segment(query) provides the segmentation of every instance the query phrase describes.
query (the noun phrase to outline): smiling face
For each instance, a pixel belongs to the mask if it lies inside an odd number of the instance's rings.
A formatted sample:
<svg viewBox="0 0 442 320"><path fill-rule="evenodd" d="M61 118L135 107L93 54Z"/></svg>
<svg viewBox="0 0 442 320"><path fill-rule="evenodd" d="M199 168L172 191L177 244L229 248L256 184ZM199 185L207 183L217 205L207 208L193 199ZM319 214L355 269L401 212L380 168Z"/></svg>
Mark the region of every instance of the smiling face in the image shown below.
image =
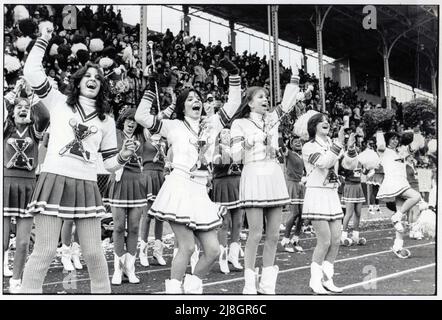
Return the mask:
<svg viewBox="0 0 442 320"><path fill-rule="evenodd" d="M92 68L88 68L85 74L81 80L80 83L80 94L85 97L92 99L96 98L99 92L101 87L101 83L100 76L97 69L90 67Z"/></svg>
<svg viewBox="0 0 442 320"><path fill-rule="evenodd" d="M388 143L388 147L392 148L393 149L397 148L399 143L399 140L397 136L393 136L393 137L389 139Z"/></svg>
<svg viewBox="0 0 442 320"><path fill-rule="evenodd" d="M316 126L316 133L317 135L326 136L328 135L330 128L330 126L327 117L324 116L321 121Z"/></svg>
<svg viewBox="0 0 442 320"><path fill-rule="evenodd" d="M184 103L184 115L193 119L198 119L201 117L202 107L202 103L200 98L196 92L195 91L191 91L187 97Z"/></svg>
<svg viewBox="0 0 442 320"><path fill-rule="evenodd" d="M13 118L16 125L24 124L27 123L26 120L27 116L30 111L30 107L29 103L25 100L20 100L14 107L13 114Z"/></svg>
<svg viewBox="0 0 442 320"><path fill-rule="evenodd" d="M137 127L137 124L134 119L130 119L128 118L124 121L124 125L123 129L126 134L130 136L134 133Z"/></svg>
<svg viewBox="0 0 442 320"><path fill-rule="evenodd" d="M261 90L256 91L253 96L249 103L250 108L252 112L255 112L259 114L264 114L268 111L270 107L268 97L267 99L267 94L265 90L259 89Z"/></svg>
<svg viewBox="0 0 442 320"><path fill-rule="evenodd" d="M292 150L297 151L301 151L302 149L302 143L300 138L293 138L291 141L291 146Z"/></svg>

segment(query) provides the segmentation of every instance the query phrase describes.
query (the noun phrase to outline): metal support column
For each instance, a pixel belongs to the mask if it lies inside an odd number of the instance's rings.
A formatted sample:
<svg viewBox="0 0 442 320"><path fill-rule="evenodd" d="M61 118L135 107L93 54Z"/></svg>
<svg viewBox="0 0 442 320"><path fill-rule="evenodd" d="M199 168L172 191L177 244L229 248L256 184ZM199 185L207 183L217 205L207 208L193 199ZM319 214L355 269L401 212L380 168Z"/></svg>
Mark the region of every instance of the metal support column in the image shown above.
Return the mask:
<svg viewBox="0 0 442 320"><path fill-rule="evenodd" d="M271 15L272 17L271 6L269 5L267 6L268 12L268 25L269 45L269 81L270 79L269 87L270 99L271 107L273 107L273 100L274 102L273 95L273 75L272 68L273 70L273 65L272 60L273 62L272 47L272 25L271 27L272 22Z"/></svg>
<svg viewBox="0 0 442 320"><path fill-rule="evenodd" d="M384 44L383 49L383 56L384 70L385 92L386 102L386 106L388 110L391 110L391 102L390 81L389 60L389 55L388 48L386 44Z"/></svg>
<svg viewBox="0 0 442 320"><path fill-rule="evenodd" d="M190 35L190 22L191 18L189 16L189 6L187 5L183 5L182 7L183 13L182 26L182 30L189 35Z"/></svg>
<svg viewBox="0 0 442 320"><path fill-rule="evenodd" d="M140 9L140 46L139 44L141 59L143 71L147 66L147 53L148 49L147 36L147 6L141 6ZM143 88L144 88L146 84L145 79L143 76L142 83Z"/></svg>
<svg viewBox="0 0 442 320"><path fill-rule="evenodd" d="M274 99L275 103L279 103L281 95L280 88L280 81L279 48L279 40L278 17L278 5L272 5L271 8L272 14L271 19L272 17L272 24L273 46L274 59L273 76L273 85Z"/></svg>
<svg viewBox="0 0 442 320"><path fill-rule="evenodd" d="M230 36L230 44L233 50L233 52L236 52L236 39L235 24L233 20L229 20Z"/></svg>

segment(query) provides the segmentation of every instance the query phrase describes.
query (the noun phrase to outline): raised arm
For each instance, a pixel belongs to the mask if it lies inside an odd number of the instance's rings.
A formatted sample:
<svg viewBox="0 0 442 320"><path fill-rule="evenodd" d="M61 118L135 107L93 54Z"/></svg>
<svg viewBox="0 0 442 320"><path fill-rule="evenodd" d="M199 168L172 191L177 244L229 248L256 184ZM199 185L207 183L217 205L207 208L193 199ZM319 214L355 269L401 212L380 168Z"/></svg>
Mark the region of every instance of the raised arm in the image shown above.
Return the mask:
<svg viewBox="0 0 442 320"><path fill-rule="evenodd" d="M285 88L283 98L280 105L279 105L272 111L272 115L277 115L279 119L283 114L290 112L291 108L299 101L305 99L305 93L300 92L299 83L299 77L292 75L290 83L287 84Z"/></svg>
<svg viewBox="0 0 442 320"><path fill-rule="evenodd" d="M36 137L37 137L40 141L43 137L44 132L49 125L50 117L48 110L45 106L40 100L39 102L32 106L31 107L31 118L34 122L33 126Z"/></svg>
<svg viewBox="0 0 442 320"><path fill-rule="evenodd" d="M386 148L386 143L383 132L379 131L376 133L376 137L377 151L380 152L384 152Z"/></svg>
<svg viewBox="0 0 442 320"><path fill-rule="evenodd" d="M56 99L63 95L59 91L52 87L47 76L46 75L42 63L48 43L52 36L53 28L52 23L46 22L39 24L41 35L36 41L32 49L27 58L23 71L24 77L38 96L44 102L46 107L50 110L55 103Z"/></svg>

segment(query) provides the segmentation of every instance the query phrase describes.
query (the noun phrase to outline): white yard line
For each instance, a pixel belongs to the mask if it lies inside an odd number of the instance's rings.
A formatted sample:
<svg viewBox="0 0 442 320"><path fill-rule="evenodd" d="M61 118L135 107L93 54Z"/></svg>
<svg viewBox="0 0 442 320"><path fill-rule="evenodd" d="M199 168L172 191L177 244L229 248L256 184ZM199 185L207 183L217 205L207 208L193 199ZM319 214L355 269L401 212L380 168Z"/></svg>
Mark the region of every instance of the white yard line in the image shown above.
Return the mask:
<svg viewBox="0 0 442 320"><path fill-rule="evenodd" d="M432 267L433 267L437 264L433 263L432 263L422 266L413 268L398 272L375 278L365 281L348 285L340 288L344 290L352 289L353 288L358 287L377 282L382 281L400 276L406 274L425 269Z"/></svg>

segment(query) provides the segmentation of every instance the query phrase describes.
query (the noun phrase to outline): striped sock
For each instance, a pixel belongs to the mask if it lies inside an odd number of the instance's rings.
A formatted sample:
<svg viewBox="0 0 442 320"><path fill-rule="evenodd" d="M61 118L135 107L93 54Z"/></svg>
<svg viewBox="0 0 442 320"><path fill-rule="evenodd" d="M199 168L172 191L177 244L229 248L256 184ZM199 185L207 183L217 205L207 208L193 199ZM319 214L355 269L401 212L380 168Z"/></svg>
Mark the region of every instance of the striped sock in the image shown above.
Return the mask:
<svg viewBox="0 0 442 320"><path fill-rule="evenodd" d="M75 219L76 226L83 256L86 263L91 282L91 293L110 293L111 291L108 267L101 245L101 232L100 219L96 218Z"/></svg>
<svg viewBox="0 0 442 320"><path fill-rule="evenodd" d="M35 243L33 251L29 258L29 259L25 266L23 277L22 285L20 293L42 293L42 286L50 264L55 256L62 223L62 219L57 217L50 216L42 214L37 214L34 219L35 225Z"/></svg>

